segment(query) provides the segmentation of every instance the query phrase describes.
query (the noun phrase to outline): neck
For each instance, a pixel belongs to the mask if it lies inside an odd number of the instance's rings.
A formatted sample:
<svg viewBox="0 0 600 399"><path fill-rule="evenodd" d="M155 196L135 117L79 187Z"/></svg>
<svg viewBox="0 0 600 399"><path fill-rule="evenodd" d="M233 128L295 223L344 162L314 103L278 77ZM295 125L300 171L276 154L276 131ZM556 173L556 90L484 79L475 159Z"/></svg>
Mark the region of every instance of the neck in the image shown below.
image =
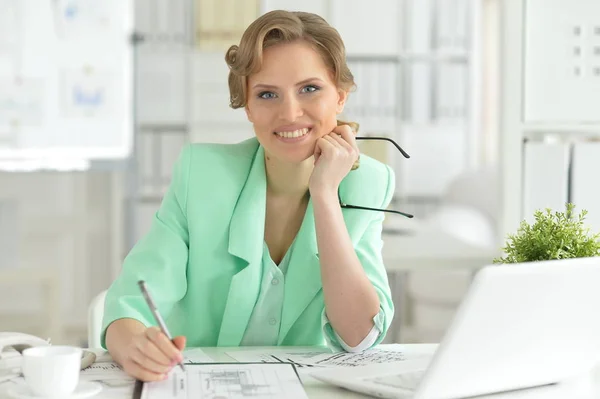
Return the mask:
<svg viewBox="0 0 600 399"><path fill-rule="evenodd" d="M283 162L265 154L265 166L267 178L267 193L278 197L299 198L303 198L308 194L309 180L314 168L313 159L312 157L300 163Z"/></svg>

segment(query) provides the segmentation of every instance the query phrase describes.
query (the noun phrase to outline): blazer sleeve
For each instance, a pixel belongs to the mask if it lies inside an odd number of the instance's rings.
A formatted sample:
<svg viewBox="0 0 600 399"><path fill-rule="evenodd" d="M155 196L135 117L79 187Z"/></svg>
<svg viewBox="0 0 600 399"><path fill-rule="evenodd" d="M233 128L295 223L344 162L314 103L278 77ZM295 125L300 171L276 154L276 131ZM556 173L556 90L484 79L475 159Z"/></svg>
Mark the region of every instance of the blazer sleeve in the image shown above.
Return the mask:
<svg viewBox="0 0 600 399"><path fill-rule="evenodd" d="M148 326L156 324L137 284L138 280L144 280L163 318L168 318L175 304L184 297L187 289L186 271L188 260L189 236L187 218L187 201L191 146L186 144L173 168L171 183L158 210L154 216L149 232L137 242L125 259L120 274L108 289L105 302L101 334L101 346L106 349L106 330L113 321L123 318L133 318Z"/></svg>
<svg viewBox="0 0 600 399"><path fill-rule="evenodd" d="M384 212L372 212L373 216L368 224L367 228L355 247L356 253L368 277L375 289L380 301L380 309L378 313L373 319L374 327L364 341L356 348L367 349L363 344L368 343L370 348L377 345L385 338L394 315L394 308L387 274L382 255L383 244L382 233L383 228ZM330 323L324 310L322 314L322 324L327 345L332 348L337 350L356 351L343 342ZM385 210L389 205L395 190L395 179L394 172L389 166L385 165L387 172L387 186L383 201L378 207Z"/></svg>

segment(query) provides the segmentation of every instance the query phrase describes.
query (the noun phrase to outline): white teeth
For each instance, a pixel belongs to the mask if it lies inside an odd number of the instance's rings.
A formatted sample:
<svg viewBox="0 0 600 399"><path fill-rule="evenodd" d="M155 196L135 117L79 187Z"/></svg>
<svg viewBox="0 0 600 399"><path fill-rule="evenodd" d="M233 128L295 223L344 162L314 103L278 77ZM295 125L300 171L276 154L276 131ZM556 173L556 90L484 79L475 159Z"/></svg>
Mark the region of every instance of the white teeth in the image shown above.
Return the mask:
<svg viewBox="0 0 600 399"><path fill-rule="evenodd" d="M307 134L310 129L308 128L302 128L304 129L299 129L294 131L284 132L274 132L279 136L285 138L295 138L303 136Z"/></svg>

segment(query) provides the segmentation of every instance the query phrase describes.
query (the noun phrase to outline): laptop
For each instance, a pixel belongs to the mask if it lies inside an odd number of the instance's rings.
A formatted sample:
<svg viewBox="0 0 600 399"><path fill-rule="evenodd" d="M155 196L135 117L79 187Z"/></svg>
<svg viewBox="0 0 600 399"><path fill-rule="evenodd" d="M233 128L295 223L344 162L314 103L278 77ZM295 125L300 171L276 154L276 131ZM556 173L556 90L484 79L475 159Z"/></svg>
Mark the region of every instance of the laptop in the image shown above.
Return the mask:
<svg viewBox="0 0 600 399"><path fill-rule="evenodd" d="M584 258L501 265L489 265L478 271L442 340L431 358L424 360L409 360L392 364L378 364L348 368L321 369L310 373L314 378L351 390L382 398L441 399L462 398L554 384L591 369L600 359L600 257Z"/></svg>

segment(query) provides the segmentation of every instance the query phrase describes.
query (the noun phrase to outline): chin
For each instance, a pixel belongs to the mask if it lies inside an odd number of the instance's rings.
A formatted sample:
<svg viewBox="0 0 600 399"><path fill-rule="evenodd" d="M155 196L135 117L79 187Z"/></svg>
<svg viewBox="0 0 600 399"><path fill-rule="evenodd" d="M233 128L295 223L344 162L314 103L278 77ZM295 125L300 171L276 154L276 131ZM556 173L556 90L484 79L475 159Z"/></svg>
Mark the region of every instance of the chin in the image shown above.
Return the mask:
<svg viewBox="0 0 600 399"><path fill-rule="evenodd" d="M304 145L293 148L287 147L283 148L275 143L275 145L271 145L267 147L265 147L265 151L272 157L276 159L281 162L292 163L301 163L306 161L311 158L314 154L314 143L311 145Z"/></svg>
<svg viewBox="0 0 600 399"><path fill-rule="evenodd" d="M304 150L305 151L297 151L293 152L285 151L277 151L272 154L281 161L291 163L298 163L296 164L302 163L312 158L313 154L314 154L313 150L308 151Z"/></svg>
<svg viewBox="0 0 600 399"><path fill-rule="evenodd" d="M310 133L301 138L283 139L274 134L267 140L265 140L265 147L268 152L279 160L284 162L301 163L313 156L316 142L315 136Z"/></svg>

